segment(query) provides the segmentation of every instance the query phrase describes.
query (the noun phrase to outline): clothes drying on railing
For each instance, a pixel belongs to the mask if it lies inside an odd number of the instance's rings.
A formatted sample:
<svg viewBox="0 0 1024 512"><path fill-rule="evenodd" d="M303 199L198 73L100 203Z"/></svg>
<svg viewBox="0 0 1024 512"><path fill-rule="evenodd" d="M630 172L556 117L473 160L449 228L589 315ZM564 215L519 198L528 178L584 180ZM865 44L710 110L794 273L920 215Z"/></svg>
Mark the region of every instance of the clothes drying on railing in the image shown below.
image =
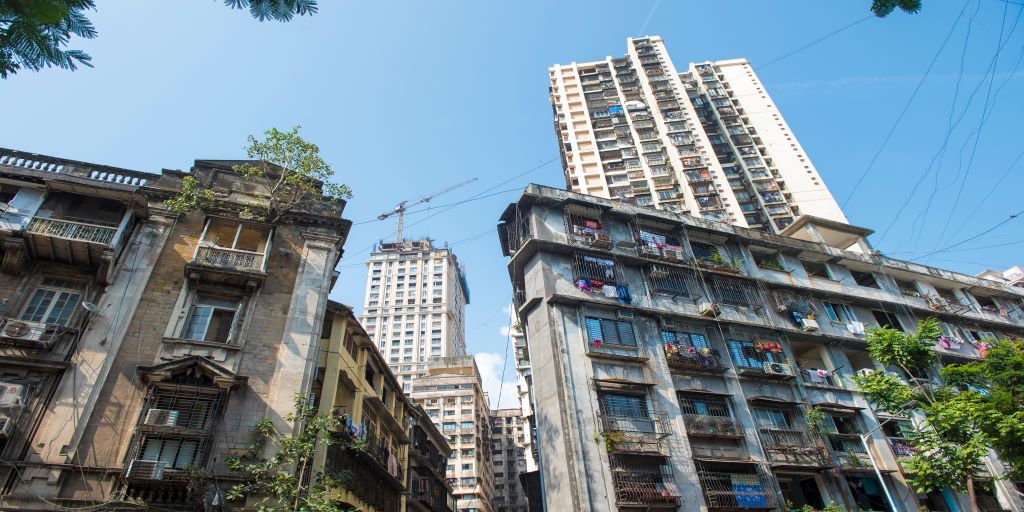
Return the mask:
<svg viewBox="0 0 1024 512"><path fill-rule="evenodd" d="M860 322L850 322L846 324L846 326L848 331L853 334L857 335L861 335L865 334L865 327L864 323Z"/></svg>

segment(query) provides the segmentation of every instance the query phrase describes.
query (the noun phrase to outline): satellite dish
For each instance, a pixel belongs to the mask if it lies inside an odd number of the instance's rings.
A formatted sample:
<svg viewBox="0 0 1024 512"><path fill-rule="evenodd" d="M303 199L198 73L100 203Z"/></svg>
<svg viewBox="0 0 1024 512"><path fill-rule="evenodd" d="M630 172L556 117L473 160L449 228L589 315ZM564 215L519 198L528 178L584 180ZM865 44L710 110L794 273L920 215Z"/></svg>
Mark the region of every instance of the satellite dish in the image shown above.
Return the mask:
<svg viewBox="0 0 1024 512"><path fill-rule="evenodd" d="M93 303L88 301L83 301L82 304L83 308L89 312L98 316L103 316L103 311L100 307Z"/></svg>

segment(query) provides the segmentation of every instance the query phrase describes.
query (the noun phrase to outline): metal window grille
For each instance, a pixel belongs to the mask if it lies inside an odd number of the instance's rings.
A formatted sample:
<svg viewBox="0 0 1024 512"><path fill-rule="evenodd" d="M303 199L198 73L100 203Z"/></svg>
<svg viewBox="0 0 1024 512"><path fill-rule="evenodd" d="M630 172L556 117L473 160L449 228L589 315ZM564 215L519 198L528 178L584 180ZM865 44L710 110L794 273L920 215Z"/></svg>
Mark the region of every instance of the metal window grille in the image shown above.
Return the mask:
<svg viewBox="0 0 1024 512"><path fill-rule="evenodd" d="M697 470L706 503L709 509L776 509L776 497L772 480L759 466L752 464L733 464L697 461Z"/></svg>
<svg viewBox="0 0 1024 512"><path fill-rule="evenodd" d="M619 274L619 270L618 266L614 260L609 258L600 256L583 253L576 253L573 262L574 278L577 281L583 280L596 281L606 285L612 285L616 284Z"/></svg>
<svg viewBox="0 0 1024 512"><path fill-rule="evenodd" d="M688 433L692 435L742 435L742 430L735 422L731 415L726 398L720 396L680 392L678 398L681 409Z"/></svg>
<svg viewBox="0 0 1024 512"><path fill-rule="evenodd" d="M669 366L674 368L723 371L726 369L721 360L721 353L716 349L712 348L706 335L702 332L690 332L675 330L662 329L661 336Z"/></svg>
<svg viewBox="0 0 1024 512"><path fill-rule="evenodd" d="M679 503L679 491L671 480L671 466L652 464L634 461L626 461L619 457L612 464L613 483L616 494L616 502L621 505L637 505L670 504Z"/></svg>
<svg viewBox="0 0 1024 512"><path fill-rule="evenodd" d="M675 296L690 297L695 297L699 295L700 287L695 273L689 270L663 265L649 265L647 275L652 291L663 294Z"/></svg>
<svg viewBox="0 0 1024 512"><path fill-rule="evenodd" d="M715 275L711 277L711 289L716 301L731 306L747 308L753 308L755 305L753 300L757 297L755 289L747 282Z"/></svg>
<svg viewBox="0 0 1024 512"><path fill-rule="evenodd" d="M563 211L567 241L572 244L606 249L611 247L610 238L602 220L602 213L599 209L576 205L567 205Z"/></svg>

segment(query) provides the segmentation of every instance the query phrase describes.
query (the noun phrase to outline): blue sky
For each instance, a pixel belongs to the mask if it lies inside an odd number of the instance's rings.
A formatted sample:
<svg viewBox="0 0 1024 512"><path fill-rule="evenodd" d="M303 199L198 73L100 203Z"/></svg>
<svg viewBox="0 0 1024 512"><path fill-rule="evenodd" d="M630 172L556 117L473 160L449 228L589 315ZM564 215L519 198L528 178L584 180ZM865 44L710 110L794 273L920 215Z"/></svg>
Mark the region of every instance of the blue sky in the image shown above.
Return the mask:
<svg viewBox="0 0 1024 512"><path fill-rule="evenodd" d="M627 36L662 35L678 68L689 61L746 57L756 66L763 82L853 223L876 229L876 247L897 257L913 258L969 238L1024 208L1020 200L1024 161L1010 167L1024 149L1017 120L1024 111L1024 26L1016 26L1022 6L1003 0L927 1L921 14L868 20L787 57L817 39L869 15L870 0L763 2L684 2L680 0L467 2L352 2L321 0L320 14L285 24L260 23L213 0L150 1L104 0L93 17L101 37L76 44L94 56L95 70L26 72L0 83L4 120L0 128L0 146L149 171L188 167L195 158L239 158L247 134L300 124L355 193L345 215L356 222L371 220L401 199L412 199L475 176L480 181L434 200L437 206L459 201L488 189L497 192L535 182L562 187L561 171L556 161L498 188L491 187L558 156L547 93L547 66L623 54ZM407 233L451 242L468 271L473 300L468 309L468 336L494 395L502 365L510 290L493 227L499 214L516 193L508 191L425 218L441 210L409 215ZM1016 219L987 234L921 261L969 273L1023 263L1024 219ZM360 307L365 283L364 260L372 243L392 235L393 223L368 222L354 226L333 298ZM918 84L919 90L872 166L872 160ZM926 80L920 80L945 42ZM1004 42L993 64L1000 32Z"/></svg>

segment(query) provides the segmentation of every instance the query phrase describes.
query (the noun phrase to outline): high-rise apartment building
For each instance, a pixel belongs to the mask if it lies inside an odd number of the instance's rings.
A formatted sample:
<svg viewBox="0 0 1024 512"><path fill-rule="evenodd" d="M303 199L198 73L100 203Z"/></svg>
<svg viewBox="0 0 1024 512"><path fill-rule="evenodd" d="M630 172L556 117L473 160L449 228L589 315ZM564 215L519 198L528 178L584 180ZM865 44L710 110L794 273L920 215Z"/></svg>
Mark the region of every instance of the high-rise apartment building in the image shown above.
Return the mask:
<svg viewBox="0 0 1024 512"><path fill-rule="evenodd" d="M499 230L527 348L517 351L517 368L529 368L528 398L535 425L539 475L526 482L543 481L543 501L548 511L683 510L687 511L788 510L837 504L850 511L968 510L966 495L949 489L918 494L907 483L913 417L887 415L861 393L853 377L883 371L902 379L942 386L941 367L985 357L993 345L1024 336L1024 290L1008 281L981 278L877 255L866 240L870 230L805 215L780 235L532 184L502 215ZM912 332L926 317L939 319L943 334L933 340L936 366L913 371L883 367L867 353L866 333L882 326ZM998 459L988 459L981 509L1020 510L1024 504ZM598 248L577 236L580 227L602 225L609 243ZM658 237L678 239L679 250L652 250ZM813 408L826 415L814 428L805 412Z"/></svg>
<svg viewBox="0 0 1024 512"><path fill-rule="evenodd" d="M495 499L494 506L495 512L527 512L528 508L527 498L520 480L520 475L527 471L527 450L528 426L524 421L522 409L516 408L491 410L492 427L491 432L492 468L494 477Z"/></svg>
<svg viewBox="0 0 1024 512"><path fill-rule="evenodd" d="M425 372L428 359L436 357L465 355L465 308L469 301L469 292L464 273L454 253L448 247L435 247L431 239L381 243L368 260L368 277L364 307L360 320L407 392L411 391L413 377Z"/></svg>
<svg viewBox="0 0 1024 512"><path fill-rule="evenodd" d="M652 206L770 232L781 232L803 213L845 223L845 216L750 65L745 59L691 63L686 70L676 69L660 37L628 39L626 56L597 61L554 66L549 69L551 99L567 187L571 190L600 197L626 199L642 206Z"/></svg>
<svg viewBox="0 0 1024 512"><path fill-rule="evenodd" d="M448 460L447 477L457 500L457 507L460 512L493 512L492 504L494 497L494 483L492 470L490 412L486 396L483 391L480 373L473 356L458 356L431 358L425 374L415 377L411 398L423 406L428 416L446 437L452 451Z"/></svg>

